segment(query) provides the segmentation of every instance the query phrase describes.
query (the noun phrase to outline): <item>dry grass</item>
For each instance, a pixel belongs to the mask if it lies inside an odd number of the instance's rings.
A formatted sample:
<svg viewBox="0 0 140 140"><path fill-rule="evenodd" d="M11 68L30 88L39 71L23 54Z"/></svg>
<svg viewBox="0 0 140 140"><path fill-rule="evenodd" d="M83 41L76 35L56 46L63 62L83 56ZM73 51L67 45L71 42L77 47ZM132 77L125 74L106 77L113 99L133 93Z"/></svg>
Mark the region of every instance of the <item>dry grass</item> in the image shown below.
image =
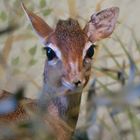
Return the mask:
<svg viewBox="0 0 140 140"><path fill-rule="evenodd" d="M86 115L82 116L78 126L79 126L73 139L80 140L80 139L87 140L87 136L91 140L139 140L140 136L139 132L140 128L140 103L139 105L140 89L140 41L137 36L138 33L124 25L120 20L113 35L113 36L106 41L101 42L97 44L96 55L93 60L94 63L92 71L93 78L88 86L86 96L91 96L87 100L87 105L82 104L82 110L87 111ZM17 28L10 31L6 29L4 33L0 32L0 44L1 42L0 51L0 88L10 89L8 90L11 91L11 86L14 92L20 87L16 84L20 82L28 87L27 93L32 92L40 93L41 78L41 74L37 78L36 70L38 73L39 66L42 65L44 57L45 57L40 48L40 44L37 43L36 38L32 35L32 31L27 23L19 5L19 1L14 0L6 4L4 0L0 3L3 3L4 10L0 14L0 31L11 26L11 21L17 21ZM25 107L32 117L31 121L20 122L15 125L0 126L0 139L13 139L18 136L24 140L27 139L41 139L39 140L54 139L48 127L43 122L41 117L38 113L34 113L29 109ZM35 2L35 11L42 8L44 12L43 16L48 18L52 16L55 22L56 18L53 14L53 8L48 6L49 2L48 1L40 0L40 3ZM68 0L68 5L69 13L72 17L76 17L78 13L76 1L72 0ZM99 0L96 4L95 10L99 11L103 4L108 0ZM124 41L122 36L126 33L130 35L128 41ZM39 46L37 50L32 52L30 49L35 45ZM7 8L11 10L13 9L11 17L9 13L7 13ZM26 2L33 9L34 7L32 3ZM44 10L44 4L48 8ZM30 82L30 88L27 86ZM85 123L81 124L84 119ZM48 11L49 7L52 11ZM6 24L6 28L2 26ZM121 34L118 35L119 30Z"/></svg>

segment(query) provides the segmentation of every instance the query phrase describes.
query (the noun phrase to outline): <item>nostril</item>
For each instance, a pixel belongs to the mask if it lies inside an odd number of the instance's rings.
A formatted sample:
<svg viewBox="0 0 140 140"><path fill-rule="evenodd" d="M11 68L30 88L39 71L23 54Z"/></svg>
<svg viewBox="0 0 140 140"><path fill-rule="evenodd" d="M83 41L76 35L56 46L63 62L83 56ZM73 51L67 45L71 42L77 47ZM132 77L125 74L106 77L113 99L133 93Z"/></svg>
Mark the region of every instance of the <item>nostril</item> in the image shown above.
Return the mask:
<svg viewBox="0 0 140 140"><path fill-rule="evenodd" d="M78 81L74 82L75 86L77 87L81 85L81 81Z"/></svg>

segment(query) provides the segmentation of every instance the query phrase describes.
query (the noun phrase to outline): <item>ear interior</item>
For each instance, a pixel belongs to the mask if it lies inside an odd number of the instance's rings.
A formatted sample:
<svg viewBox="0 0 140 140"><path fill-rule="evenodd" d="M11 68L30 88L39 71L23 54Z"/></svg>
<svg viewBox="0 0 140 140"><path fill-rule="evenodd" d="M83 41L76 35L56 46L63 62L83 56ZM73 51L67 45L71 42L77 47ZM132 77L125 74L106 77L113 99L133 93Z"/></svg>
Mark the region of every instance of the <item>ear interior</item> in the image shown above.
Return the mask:
<svg viewBox="0 0 140 140"><path fill-rule="evenodd" d="M25 7L24 3L21 2L22 7L31 23L33 28L35 31L39 36L40 37L44 39L45 38L53 31L45 21L41 18L35 14L31 12Z"/></svg>
<svg viewBox="0 0 140 140"><path fill-rule="evenodd" d="M101 39L109 37L112 33L115 27L117 20L119 12L119 8L117 7L112 7L107 9L106 9L96 13L92 15L90 20L87 24L84 30L89 38L90 41L95 42L101 40Z"/></svg>

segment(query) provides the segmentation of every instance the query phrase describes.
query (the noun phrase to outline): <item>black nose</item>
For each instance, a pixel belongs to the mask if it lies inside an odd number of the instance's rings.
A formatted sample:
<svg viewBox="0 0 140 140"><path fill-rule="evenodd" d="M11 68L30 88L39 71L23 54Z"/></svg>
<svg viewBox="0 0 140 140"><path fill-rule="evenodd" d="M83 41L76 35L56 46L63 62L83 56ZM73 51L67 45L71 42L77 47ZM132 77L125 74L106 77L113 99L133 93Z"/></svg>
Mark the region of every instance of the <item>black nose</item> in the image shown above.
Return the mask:
<svg viewBox="0 0 140 140"><path fill-rule="evenodd" d="M75 82L74 83L76 87L77 87L81 85L81 81L80 80Z"/></svg>

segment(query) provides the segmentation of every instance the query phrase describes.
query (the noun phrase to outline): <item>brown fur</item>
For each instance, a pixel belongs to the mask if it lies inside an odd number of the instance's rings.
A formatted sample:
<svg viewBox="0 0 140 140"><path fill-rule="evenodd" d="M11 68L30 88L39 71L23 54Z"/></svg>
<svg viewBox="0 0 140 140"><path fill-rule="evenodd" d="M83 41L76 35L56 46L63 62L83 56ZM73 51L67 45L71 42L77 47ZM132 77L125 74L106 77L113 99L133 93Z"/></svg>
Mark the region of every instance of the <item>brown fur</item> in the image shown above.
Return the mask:
<svg viewBox="0 0 140 140"><path fill-rule="evenodd" d="M81 28L77 20L71 19L71 18L67 20L59 20L56 27L55 32L54 32L47 38L46 42L51 42L55 44L60 49L62 56L63 65L65 70L64 72L67 80L72 82L73 80L74 75L76 75L79 73L72 73L72 69L70 65L70 61L72 63L77 62L78 66L78 72L81 72L81 75L83 75L84 71L82 71L84 68L82 54L83 54L83 50L87 41L88 41L87 35L85 33Z"/></svg>
<svg viewBox="0 0 140 140"><path fill-rule="evenodd" d="M49 109L50 114L48 113L47 112L45 116L44 114L44 120L50 129L50 133L52 133L57 140L71 140L71 135L73 131L73 129L67 125L64 121L57 116L56 115L55 110L56 112L55 106L51 105L50 104ZM23 102L24 102L24 106L20 103L19 104L17 107L17 109L13 112L6 115L0 115L0 123L5 124L6 122L6 125L9 124L13 123L14 124L22 121L29 120L31 119L29 114L26 111L24 107L25 107L26 106L30 111L37 112L37 101L35 100L30 99L26 98L24 98L20 101ZM0 94L0 101L8 98L14 96L14 95L6 91L1 91ZM13 139L12 136L11 139ZM18 139L18 136L17 137Z"/></svg>
<svg viewBox="0 0 140 140"><path fill-rule="evenodd" d="M4 115L0 115L0 121L3 122L15 122L23 120L26 118L30 118L27 116L27 114L22 104L19 103L16 110L14 112ZM29 109L33 109L36 105L36 100L28 99L29 98L25 98L21 101L24 102L25 106L28 106ZM14 95L6 91L1 91L0 96L0 101L8 98L13 96Z"/></svg>
<svg viewBox="0 0 140 140"><path fill-rule="evenodd" d="M94 42L107 37L113 32L118 15L119 9L115 7L107 9L101 12L93 14L90 21L89 21L84 29L82 30L77 20L72 19L64 20L60 20L57 24L55 31L49 27L47 23L38 16L31 12L25 7L22 2L22 6L25 12L28 16L31 22L34 29L43 41L46 46L47 42L52 44L59 49L62 55L62 59L55 58L56 62L54 65L50 65L46 59L44 71L44 84L45 90L43 95L44 99L47 93L48 96L56 95L59 92L64 92L65 94L49 101L47 106L46 106L50 116L46 115L44 119L46 123L50 125L58 140L70 140L72 133L74 130L77 122L79 111L80 104L81 100L81 96L82 92L69 95L69 91L71 87L66 93L62 90L65 87L63 83L64 79L69 83L75 85L75 80L80 80L83 88L87 82L90 76L91 66L91 60L89 63L85 63L86 58L82 58L84 49L87 42L90 40L93 44ZM13 120L13 119L17 120L27 115L23 107L20 105L15 113L4 117L8 120ZM28 104L30 108L31 104L35 107L36 102L32 101ZM34 112L37 109L33 108ZM70 126L73 129L69 129ZM71 90L74 92L76 90Z"/></svg>

